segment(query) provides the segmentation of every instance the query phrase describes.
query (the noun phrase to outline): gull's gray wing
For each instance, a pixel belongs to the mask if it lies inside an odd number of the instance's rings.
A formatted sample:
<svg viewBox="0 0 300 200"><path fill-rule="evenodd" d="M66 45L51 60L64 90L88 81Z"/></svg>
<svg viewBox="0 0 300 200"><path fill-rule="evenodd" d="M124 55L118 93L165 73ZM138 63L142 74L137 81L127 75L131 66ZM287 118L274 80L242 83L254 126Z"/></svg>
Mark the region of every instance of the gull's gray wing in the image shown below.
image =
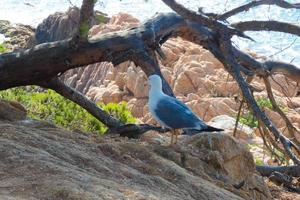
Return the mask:
<svg viewBox="0 0 300 200"><path fill-rule="evenodd" d="M201 130L207 128L207 125L192 112L189 107L188 107L183 103L176 99L172 97L165 95L164 97L160 99L155 110L154 111L156 115L159 119L161 121L167 126L170 128L177 129L185 128L189 129L190 128Z"/></svg>

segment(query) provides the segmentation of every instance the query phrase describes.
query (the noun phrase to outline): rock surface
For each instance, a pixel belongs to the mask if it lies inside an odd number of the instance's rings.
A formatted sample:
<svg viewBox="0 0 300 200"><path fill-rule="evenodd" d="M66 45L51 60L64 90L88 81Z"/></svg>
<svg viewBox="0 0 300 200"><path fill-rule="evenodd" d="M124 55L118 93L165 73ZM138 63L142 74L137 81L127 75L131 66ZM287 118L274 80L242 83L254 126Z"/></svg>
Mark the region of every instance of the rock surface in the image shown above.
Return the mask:
<svg viewBox="0 0 300 200"><path fill-rule="evenodd" d="M62 12L57 12L51 15L45 19L42 23L38 25L36 32L35 37L37 44L48 42L51 42L61 40L69 38L73 36L77 30L79 21L80 13L80 12L79 8L75 7L70 7L68 11L64 13ZM102 13L98 11L95 11L95 17L94 24L99 23L107 22L109 20L108 19L105 14Z"/></svg>
<svg viewBox="0 0 300 200"><path fill-rule="evenodd" d="M228 115L232 117L236 116L239 105L233 98L239 95L239 90L237 84L224 69L221 63L209 52L198 45L184 40L180 38L172 38L162 45L162 49L166 55L166 59L160 61L161 70L164 76L172 88L176 96L190 106L196 114L206 121L220 115ZM78 69L70 70L64 74L63 79L66 83L85 94L94 101L101 101L105 103L114 102L127 101L132 114L145 122L150 123L156 123L149 114L147 104L148 92L147 79L141 69L137 67L131 62L126 62L114 67L111 63L103 62ZM299 89L298 85L294 82L285 78L281 75L275 75L271 81L272 87L276 96L276 100L280 103L281 107L288 110L293 118L292 122L295 123L300 117L300 109L296 110L291 110L299 107L297 100L297 96ZM119 15L113 16L107 24L94 26L90 31L91 40L94 37L101 37L101 34L139 26L138 20L129 15L121 12ZM252 84L256 91L254 95L261 98L266 98L265 88L262 80L255 77L251 84ZM285 124L276 113L267 111L271 116L271 118L278 128L284 128ZM296 124L299 129L300 124Z"/></svg>
<svg viewBox="0 0 300 200"><path fill-rule="evenodd" d="M25 49L35 44L34 33L35 35L35 29L32 27L27 25L17 24L12 24L8 21L4 20L0 20L0 34L4 35L6 39L3 44L7 49L9 51L13 51Z"/></svg>
<svg viewBox="0 0 300 200"><path fill-rule="evenodd" d="M2 100L0 98L0 120L1 120L15 121L22 120L26 119L27 113L26 109L19 103L14 101L10 101Z"/></svg>
<svg viewBox="0 0 300 200"><path fill-rule="evenodd" d="M130 140L123 138L108 136L102 137L67 131L57 128L50 124L34 121L23 120L18 122L12 123L0 121L0 199L47 199L51 200L68 199L76 200L109 199L168 199L172 200L191 199L231 200L236 199L271 199L270 194L263 180L255 171L252 155L240 144L229 136L218 133L201 134L188 138L180 138L179 144L173 147L154 144L147 140ZM168 136L159 135L163 138Z"/></svg>
<svg viewBox="0 0 300 200"><path fill-rule="evenodd" d="M214 118L210 120L209 125L211 125L211 126L223 129L230 133L233 133L234 131L236 120L235 118L230 117L226 115L219 115L221 116L214 117ZM249 126L239 123L238 123L235 137L239 139L243 140L246 142L251 143L255 136L253 130Z"/></svg>

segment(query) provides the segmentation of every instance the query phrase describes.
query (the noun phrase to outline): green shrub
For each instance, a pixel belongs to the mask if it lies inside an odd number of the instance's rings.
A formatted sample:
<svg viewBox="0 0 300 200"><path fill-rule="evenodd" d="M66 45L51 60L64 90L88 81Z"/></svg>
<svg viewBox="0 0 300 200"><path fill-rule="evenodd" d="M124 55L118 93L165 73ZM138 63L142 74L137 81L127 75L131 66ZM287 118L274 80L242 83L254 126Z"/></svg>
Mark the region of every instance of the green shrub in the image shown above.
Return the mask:
<svg viewBox="0 0 300 200"><path fill-rule="evenodd" d="M257 127L258 127L258 122L255 116L254 116L252 111L248 111L242 115L239 120L240 123L247 125L252 128ZM257 101L257 103L260 108L267 108L272 109L272 104L270 100L266 98L259 98L255 100Z"/></svg>
<svg viewBox="0 0 300 200"><path fill-rule="evenodd" d="M258 104L260 108L266 108L264 107L271 109L273 108L271 101L267 98L258 98L257 100L256 98L257 104Z"/></svg>
<svg viewBox="0 0 300 200"><path fill-rule="evenodd" d="M254 160L255 164L259 166L263 166L264 165L264 161L260 158L254 158Z"/></svg>
<svg viewBox="0 0 300 200"><path fill-rule="evenodd" d="M7 52L8 51L6 47L2 44L0 44L0 54L3 53Z"/></svg>
<svg viewBox="0 0 300 200"><path fill-rule="evenodd" d="M20 87L2 91L0 91L0 98L8 100L14 100L19 102L25 106L28 111L28 116L35 119L49 121L57 125L65 127L73 130L77 129L82 131L103 133L106 131L106 127L89 113L79 106L71 101L66 99L52 90L47 90L40 92L36 92L41 89L37 87ZM135 123L136 119L132 116L130 112L128 111L126 102L123 102L119 104L110 103L106 105L101 103L98 104L102 109L119 119L124 123Z"/></svg>

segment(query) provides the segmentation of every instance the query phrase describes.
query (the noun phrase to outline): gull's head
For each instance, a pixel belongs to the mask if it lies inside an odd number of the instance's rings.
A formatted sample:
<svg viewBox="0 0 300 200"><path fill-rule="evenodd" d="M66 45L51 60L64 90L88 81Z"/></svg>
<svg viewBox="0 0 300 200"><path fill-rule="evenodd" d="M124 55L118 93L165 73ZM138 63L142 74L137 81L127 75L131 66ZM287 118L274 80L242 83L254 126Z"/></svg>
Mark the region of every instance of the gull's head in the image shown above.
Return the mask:
<svg viewBox="0 0 300 200"><path fill-rule="evenodd" d="M162 81L159 75L154 74L154 75L149 76L149 84L151 88L152 89L157 90L161 90L162 88Z"/></svg>

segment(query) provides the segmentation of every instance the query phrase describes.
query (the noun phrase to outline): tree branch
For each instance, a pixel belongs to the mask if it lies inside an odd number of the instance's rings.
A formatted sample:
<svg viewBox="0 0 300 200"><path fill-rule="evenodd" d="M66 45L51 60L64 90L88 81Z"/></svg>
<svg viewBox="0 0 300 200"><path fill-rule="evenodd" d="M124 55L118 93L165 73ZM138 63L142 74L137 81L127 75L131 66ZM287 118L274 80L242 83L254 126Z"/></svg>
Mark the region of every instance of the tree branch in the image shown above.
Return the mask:
<svg viewBox="0 0 300 200"><path fill-rule="evenodd" d="M265 124L268 129L272 132L275 137L275 139L279 139L283 146L286 152L290 159L294 160L293 161L296 165L300 165L300 161L295 154L291 151L291 147L293 146L292 142L280 132L266 115L265 113L261 111L253 96L252 97L251 92L247 84L241 75L238 68L238 65L233 65L233 75L238 83L239 86L242 91L243 95L252 109L255 116Z"/></svg>
<svg viewBox="0 0 300 200"><path fill-rule="evenodd" d="M269 178L269 180L273 182L278 185L282 185L287 188L291 191L295 192L300 193L300 188L295 187L292 182L293 180L293 178L285 174L284 174L277 172L273 172Z"/></svg>
<svg viewBox="0 0 300 200"><path fill-rule="evenodd" d="M230 24L234 27L242 31L273 31L287 33L292 34L298 36L300 36L300 27L294 24L287 23L285 22L273 21L269 20L271 21L247 21Z"/></svg>
<svg viewBox="0 0 300 200"><path fill-rule="evenodd" d="M5 89L17 86L21 86L39 83L57 76L67 70L94 63L106 61L111 62L116 65L128 60L132 60L140 65L143 71L148 75L155 73L160 74L158 67L153 68L151 63L145 63L151 61L151 58L144 62L145 55L140 58L136 55L142 55L144 49L152 49L156 47L163 37L173 37L172 32L191 32L197 29L198 39L206 39L209 32L200 25L193 24L192 28L179 16L172 13L157 16L138 28L126 30L122 32L104 34L99 38L93 38L89 41L75 42L71 39L37 45L31 49L20 52L3 54L0 55L0 89Z"/></svg>
<svg viewBox="0 0 300 200"><path fill-rule="evenodd" d="M76 35L75 34L75 39L83 40L87 40L88 33L89 29L94 23L94 7L96 0L83 0L82 5L80 11L80 15L78 31Z"/></svg>
<svg viewBox="0 0 300 200"><path fill-rule="evenodd" d="M267 91L268 96L272 104L273 109L280 115L285 122L288 129L289 133L292 138L293 143L292 144L296 151L297 151L298 155L300 155L300 142L296 139L295 134L295 133L299 134L299 133L295 127L293 125L288 118L284 113L279 107L276 102L275 98L274 98L272 90L271 85L267 77L263 77L264 81Z"/></svg>
<svg viewBox="0 0 300 200"><path fill-rule="evenodd" d="M207 28L209 28L214 30L217 32L221 30L222 31L226 30L230 36L236 35L245 38L253 40L251 38L247 36L242 32L232 27L226 25L216 20L213 20L207 16L202 13L199 13L199 14L193 11L191 11L187 9L183 6L179 4L174 0L161 0L173 10L184 18L191 21L196 22L199 24L207 26Z"/></svg>
<svg viewBox="0 0 300 200"><path fill-rule="evenodd" d="M257 1L252 1L246 4L233 9L221 15L219 15L215 18L218 20L225 20L232 16L242 12L247 11L252 8L262 5L276 5L280 7L289 9L290 8L300 8L300 3L292 4L282 0L259 0Z"/></svg>
<svg viewBox="0 0 300 200"><path fill-rule="evenodd" d="M55 91L66 98L74 102L82 107L95 117L105 125L109 128L119 127L123 124L118 120L113 117L99 107L94 102L90 100L81 93L66 85L61 81L57 78L54 78L49 81L43 82L42 81L39 85L43 87L51 89Z"/></svg>
<svg viewBox="0 0 300 200"><path fill-rule="evenodd" d="M236 80L242 92L245 99L252 109L257 118L263 122L270 131L274 134L275 138L280 140L288 156L293 160L295 164L300 165L300 161L297 157L291 150L292 142L287 138L280 132L278 130L266 115L260 109L257 103L252 95L248 85L242 76L240 71L243 67L235 60L236 50L232 47L230 39L235 33L225 25L218 22L212 20L202 14L197 14L185 8L181 5L175 2L175 0L163 0L166 4L176 12L185 18L205 25L209 28L213 29L218 37L216 40L218 44L213 43L209 43L207 46L212 53L223 63L225 68ZM212 49L212 44L214 46Z"/></svg>
<svg viewBox="0 0 300 200"><path fill-rule="evenodd" d="M295 177L300 177L300 166L299 166L293 165L295 166L256 166L256 170L263 176L269 177L273 172L278 172L282 173Z"/></svg>
<svg viewBox="0 0 300 200"><path fill-rule="evenodd" d="M271 74L279 73L284 75L286 76L292 80L298 83L300 83L300 69L299 67L288 63L271 61L267 61L263 63L263 64L270 73Z"/></svg>

